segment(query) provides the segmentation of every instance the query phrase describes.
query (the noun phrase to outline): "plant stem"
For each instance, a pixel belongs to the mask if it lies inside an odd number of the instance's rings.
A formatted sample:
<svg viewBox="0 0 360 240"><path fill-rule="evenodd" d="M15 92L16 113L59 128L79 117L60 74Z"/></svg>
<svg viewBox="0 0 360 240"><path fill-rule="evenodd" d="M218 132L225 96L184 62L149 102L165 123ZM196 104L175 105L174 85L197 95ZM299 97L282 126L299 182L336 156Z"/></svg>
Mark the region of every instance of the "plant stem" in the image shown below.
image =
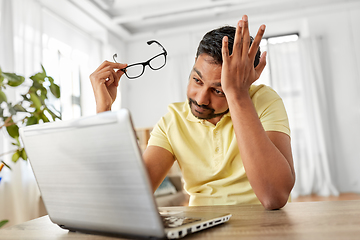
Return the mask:
<svg viewBox="0 0 360 240"><path fill-rule="evenodd" d="M12 119L12 116L14 115L12 115L5 120L3 125L1 127L0 125L0 129L3 127L11 126L12 125L17 124L15 123L14 122L9 124L9 123Z"/></svg>
<svg viewBox="0 0 360 240"><path fill-rule="evenodd" d="M14 153L18 150L16 149L17 150L12 150L8 152L4 153L1 153L0 156L3 156L9 154Z"/></svg>

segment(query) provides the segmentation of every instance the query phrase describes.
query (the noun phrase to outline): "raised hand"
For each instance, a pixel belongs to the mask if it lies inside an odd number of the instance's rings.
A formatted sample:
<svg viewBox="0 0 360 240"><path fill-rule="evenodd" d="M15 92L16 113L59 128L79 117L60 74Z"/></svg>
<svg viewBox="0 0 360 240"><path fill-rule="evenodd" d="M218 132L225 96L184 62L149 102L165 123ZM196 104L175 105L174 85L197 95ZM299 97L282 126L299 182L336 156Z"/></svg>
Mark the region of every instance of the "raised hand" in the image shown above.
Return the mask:
<svg viewBox="0 0 360 240"><path fill-rule="evenodd" d="M232 54L229 56L228 43L228 39L226 35L223 39L222 46L222 54L223 60L221 76L221 84L224 92L227 97L234 96L242 96L242 94L248 94L248 91L252 83L256 81L260 76L266 64L266 52L262 53L258 66L254 67L254 61L260 42L265 31L265 25L261 25L253 42L250 47L250 37L248 25L248 18L245 14L237 24Z"/></svg>
<svg viewBox="0 0 360 240"><path fill-rule="evenodd" d="M90 80L92 85L95 97L96 103L97 113L111 110L111 106L116 98L117 92L117 88L119 84L120 77L125 73L119 69L126 68L127 64L116 63L105 61L90 75Z"/></svg>

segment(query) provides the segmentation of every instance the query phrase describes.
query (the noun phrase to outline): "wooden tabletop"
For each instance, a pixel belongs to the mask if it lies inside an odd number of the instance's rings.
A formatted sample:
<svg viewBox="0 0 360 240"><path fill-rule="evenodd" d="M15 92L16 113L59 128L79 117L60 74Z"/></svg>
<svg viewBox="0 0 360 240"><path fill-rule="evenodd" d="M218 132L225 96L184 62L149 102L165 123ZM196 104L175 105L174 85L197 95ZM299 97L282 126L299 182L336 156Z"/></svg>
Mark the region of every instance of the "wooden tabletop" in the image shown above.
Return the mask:
<svg viewBox="0 0 360 240"><path fill-rule="evenodd" d="M169 210L207 211L229 212L233 215L229 222L216 227L187 236L183 239L289 239L360 239L360 200L355 200L351 201L311 202L288 203L282 210L268 211L259 205L223 206L183 207L161 208ZM117 238L69 232L52 223L47 216L39 218L0 230L0 239L13 240L51 240L66 239L77 240L81 239L94 240L117 239Z"/></svg>

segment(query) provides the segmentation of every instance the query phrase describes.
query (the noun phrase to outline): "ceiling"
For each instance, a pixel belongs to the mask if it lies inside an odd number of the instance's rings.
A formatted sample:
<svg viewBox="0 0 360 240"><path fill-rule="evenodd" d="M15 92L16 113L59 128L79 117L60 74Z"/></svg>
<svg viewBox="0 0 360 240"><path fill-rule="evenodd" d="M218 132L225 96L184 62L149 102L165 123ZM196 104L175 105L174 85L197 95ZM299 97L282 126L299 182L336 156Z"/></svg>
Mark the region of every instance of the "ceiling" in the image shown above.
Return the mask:
<svg viewBox="0 0 360 240"><path fill-rule="evenodd" d="M182 30L193 29L199 26L209 24L214 21L219 22L223 21L228 24L229 19L239 19L244 13L253 16L260 16L279 13L280 12L290 12L299 9L314 9L321 10L325 7L336 6L345 2L355 2L360 0L62 0L74 6L84 14L91 17L96 23L108 29L126 41L137 37L160 32L173 32L182 29ZM61 7L55 7L58 1L42 0L42 2L47 2L52 5L52 11L62 11Z"/></svg>

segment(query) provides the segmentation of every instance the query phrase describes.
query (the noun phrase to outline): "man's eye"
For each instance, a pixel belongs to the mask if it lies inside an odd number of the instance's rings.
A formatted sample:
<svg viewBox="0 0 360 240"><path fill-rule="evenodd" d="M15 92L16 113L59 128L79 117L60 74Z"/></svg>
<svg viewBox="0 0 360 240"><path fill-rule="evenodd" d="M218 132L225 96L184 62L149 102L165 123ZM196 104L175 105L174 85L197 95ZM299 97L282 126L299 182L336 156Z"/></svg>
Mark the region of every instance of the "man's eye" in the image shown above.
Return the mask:
<svg viewBox="0 0 360 240"><path fill-rule="evenodd" d="M225 94L221 91L216 89L214 89L214 92L218 95L223 95Z"/></svg>
<svg viewBox="0 0 360 240"><path fill-rule="evenodd" d="M201 81L198 79L194 77L195 78L193 78L196 83L200 83Z"/></svg>

